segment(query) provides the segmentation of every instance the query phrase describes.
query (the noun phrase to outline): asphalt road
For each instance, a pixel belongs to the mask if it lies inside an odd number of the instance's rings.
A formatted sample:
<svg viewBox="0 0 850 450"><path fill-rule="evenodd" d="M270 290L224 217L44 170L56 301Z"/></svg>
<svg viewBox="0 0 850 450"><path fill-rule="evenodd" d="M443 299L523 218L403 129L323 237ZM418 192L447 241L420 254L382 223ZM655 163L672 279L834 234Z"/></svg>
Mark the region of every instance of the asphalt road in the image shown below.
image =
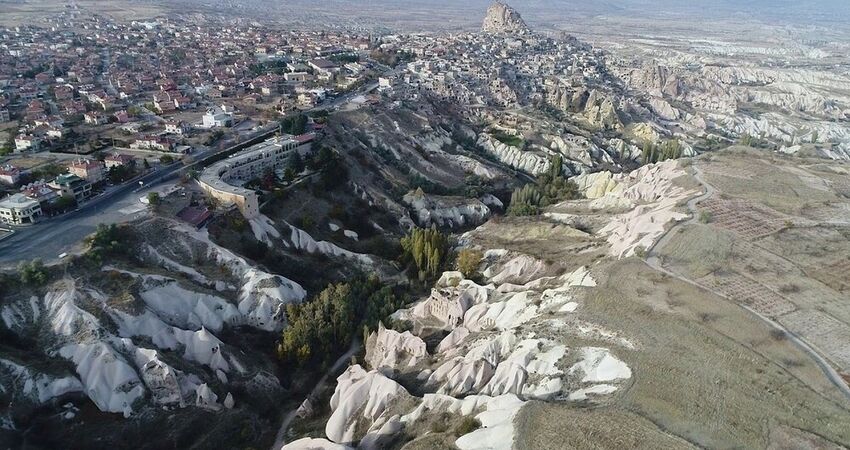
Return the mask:
<svg viewBox="0 0 850 450"><path fill-rule="evenodd" d="M115 188L82 205L75 211L41 221L29 227L18 227L13 235L0 241L0 267L14 267L21 261L39 258L46 263L56 262L61 253L72 253L82 249L82 239L94 232L98 224L120 223L132 220L145 212L145 206L139 200L162 184L175 179L180 169L196 166L202 167L206 158L231 151L241 143L216 152L211 150L193 155L197 162L185 166L179 162L164 167L133 182ZM341 96L316 107L309 111L326 110L336 108L356 97L370 92L377 88L378 83L370 83L355 91ZM271 129L257 134L273 134L276 129ZM144 185L141 189L137 181L143 181Z"/></svg>

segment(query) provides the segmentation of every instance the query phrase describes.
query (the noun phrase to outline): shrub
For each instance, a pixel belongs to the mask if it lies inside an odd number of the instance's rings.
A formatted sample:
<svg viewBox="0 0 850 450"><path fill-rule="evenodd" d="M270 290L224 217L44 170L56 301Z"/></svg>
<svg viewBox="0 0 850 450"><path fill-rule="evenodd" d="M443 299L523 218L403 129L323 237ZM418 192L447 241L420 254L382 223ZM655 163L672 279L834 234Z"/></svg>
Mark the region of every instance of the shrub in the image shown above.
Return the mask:
<svg viewBox="0 0 850 450"><path fill-rule="evenodd" d="M160 194L156 192L151 192L147 194L147 199L150 205L155 206L159 204L160 204L161 198L160 199Z"/></svg>
<svg viewBox="0 0 850 450"><path fill-rule="evenodd" d="M708 211L700 211L698 219L700 223L707 223L711 222L712 218L712 214Z"/></svg>
<svg viewBox="0 0 850 450"><path fill-rule="evenodd" d="M48 277L47 271L40 259L36 259L29 262L21 262L18 267L18 270L21 282L27 285L36 286L40 286L46 283Z"/></svg>
<svg viewBox="0 0 850 450"><path fill-rule="evenodd" d="M458 437L462 436L471 432L481 427L481 423L477 418L466 416L461 419L461 421L455 429L454 434Z"/></svg>
<svg viewBox="0 0 850 450"><path fill-rule="evenodd" d="M459 252L456 264L457 269L466 277L469 277L476 273L479 265L484 255L480 251L472 249L464 249Z"/></svg>

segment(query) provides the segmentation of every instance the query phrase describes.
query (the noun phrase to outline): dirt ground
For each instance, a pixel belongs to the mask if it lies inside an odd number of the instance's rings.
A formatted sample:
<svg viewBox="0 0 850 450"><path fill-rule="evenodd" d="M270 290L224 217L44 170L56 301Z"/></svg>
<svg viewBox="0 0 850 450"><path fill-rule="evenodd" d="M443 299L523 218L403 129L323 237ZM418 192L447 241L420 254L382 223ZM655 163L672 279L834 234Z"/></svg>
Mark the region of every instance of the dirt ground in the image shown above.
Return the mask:
<svg viewBox="0 0 850 450"><path fill-rule="evenodd" d="M31 0L26 2L16 3L3 2L3 12L0 16L0 25L11 27L32 23L51 15L69 11L67 7L68 2L56 0ZM152 18L160 15L163 11L162 7L146 3L140 3L122 0L116 1L79 0L75 2L81 11L89 11L107 16L114 20L132 21Z"/></svg>
<svg viewBox="0 0 850 450"><path fill-rule="evenodd" d="M593 273L599 277L599 287L588 291L579 308L583 317L628 336L637 345L633 351L621 347L617 351L634 371L631 385L621 389L602 405L575 405L560 403L533 403L524 408L517 419L516 446L523 449L588 448L797 448L798 432L789 433L776 430L805 430L830 442L850 444L850 405L823 376L819 368L789 341L773 334L768 326L736 305L692 285L658 273L635 257L596 268ZM576 344L591 345L595 342L566 339L573 348Z"/></svg>

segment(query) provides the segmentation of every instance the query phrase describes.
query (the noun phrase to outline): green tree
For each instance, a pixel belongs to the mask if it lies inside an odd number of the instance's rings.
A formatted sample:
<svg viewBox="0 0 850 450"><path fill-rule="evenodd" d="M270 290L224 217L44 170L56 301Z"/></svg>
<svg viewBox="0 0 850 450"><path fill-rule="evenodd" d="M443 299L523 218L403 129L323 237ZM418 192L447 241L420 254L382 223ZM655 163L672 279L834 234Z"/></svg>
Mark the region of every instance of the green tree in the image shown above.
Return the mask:
<svg viewBox="0 0 850 450"><path fill-rule="evenodd" d="M409 235L401 239L401 244L403 251L403 259L412 265L417 271L420 279L424 280L428 278L438 276L444 266L450 248L447 236L433 227L428 229L414 228Z"/></svg>
<svg viewBox="0 0 850 450"><path fill-rule="evenodd" d="M160 194L156 192L151 192L147 194L147 199L149 204L153 206L159 205L161 201Z"/></svg>
<svg viewBox="0 0 850 450"><path fill-rule="evenodd" d="M35 259L29 262L21 262L18 267L18 271L21 282L27 285L36 286L40 286L46 283L48 278L47 270L40 259Z"/></svg>
<svg viewBox="0 0 850 450"><path fill-rule="evenodd" d="M483 257L483 255L480 251L473 249L467 249L469 248L459 251L456 263L457 270L461 272L466 277L470 277L476 273Z"/></svg>

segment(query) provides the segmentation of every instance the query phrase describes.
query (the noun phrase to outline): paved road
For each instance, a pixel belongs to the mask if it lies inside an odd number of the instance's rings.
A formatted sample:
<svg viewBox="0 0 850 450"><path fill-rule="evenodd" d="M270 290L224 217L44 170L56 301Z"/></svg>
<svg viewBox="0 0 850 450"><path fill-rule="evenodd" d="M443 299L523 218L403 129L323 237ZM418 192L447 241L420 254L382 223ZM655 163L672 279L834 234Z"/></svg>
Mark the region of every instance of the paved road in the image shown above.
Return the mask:
<svg viewBox="0 0 850 450"><path fill-rule="evenodd" d="M325 389L329 377L341 369L351 358L355 354L360 350L361 344L355 340L348 351L337 359L333 366L327 371L317 383L305 400L308 399L312 402L316 401L321 391ZM289 412L285 415L277 433L275 442L272 447L272 450L279 450L285 444L286 432L294 418L295 419L300 403L299 406Z"/></svg>
<svg viewBox="0 0 850 450"><path fill-rule="evenodd" d="M767 324L772 328L784 332L788 339L802 351L812 358L832 384L836 386L849 401L850 399L850 387L828 361L800 337L779 323L732 299L719 292L669 270L663 267L662 261L656 252L656 248L662 248L674 234L673 230L685 224L692 224L698 220L696 205L700 202L714 195L715 189L702 178L702 173L696 166L692 166L694 170L694 177L705 189L705 193L688 201L687 206L692 216L688 221L680 222L669 229L647 252L646 262L651 268L699 288L710 292L739 306Z"/></svg>
<svg viewBox="0 0 850 450"><path fill-rule="evenodd" d="M195 162L185 166L179 162L162 168L141 178L144 183L144 189L139 189L138 181L120 186L80 206L78 210L39 222L31 226L18 228L12 236L0 241L0 267L14 267L19 261L39 258L48 263L56 261L59 254L79 250L83 238L93 232L100 223L119 223L134 219L145 211L138 199L162 184L176 179L179 170L194 167L203 167L206 158L231 151L241 144L237 143L221 151L208 150L194 154ZM378 83L371 83L359 89L329 101L310 110L315 111L336 108L358 96L372 91L377 88ZM277 128L258 131L254 137L273 134ZM241 142L250 141L250 138L242 138Z"/></svg>

